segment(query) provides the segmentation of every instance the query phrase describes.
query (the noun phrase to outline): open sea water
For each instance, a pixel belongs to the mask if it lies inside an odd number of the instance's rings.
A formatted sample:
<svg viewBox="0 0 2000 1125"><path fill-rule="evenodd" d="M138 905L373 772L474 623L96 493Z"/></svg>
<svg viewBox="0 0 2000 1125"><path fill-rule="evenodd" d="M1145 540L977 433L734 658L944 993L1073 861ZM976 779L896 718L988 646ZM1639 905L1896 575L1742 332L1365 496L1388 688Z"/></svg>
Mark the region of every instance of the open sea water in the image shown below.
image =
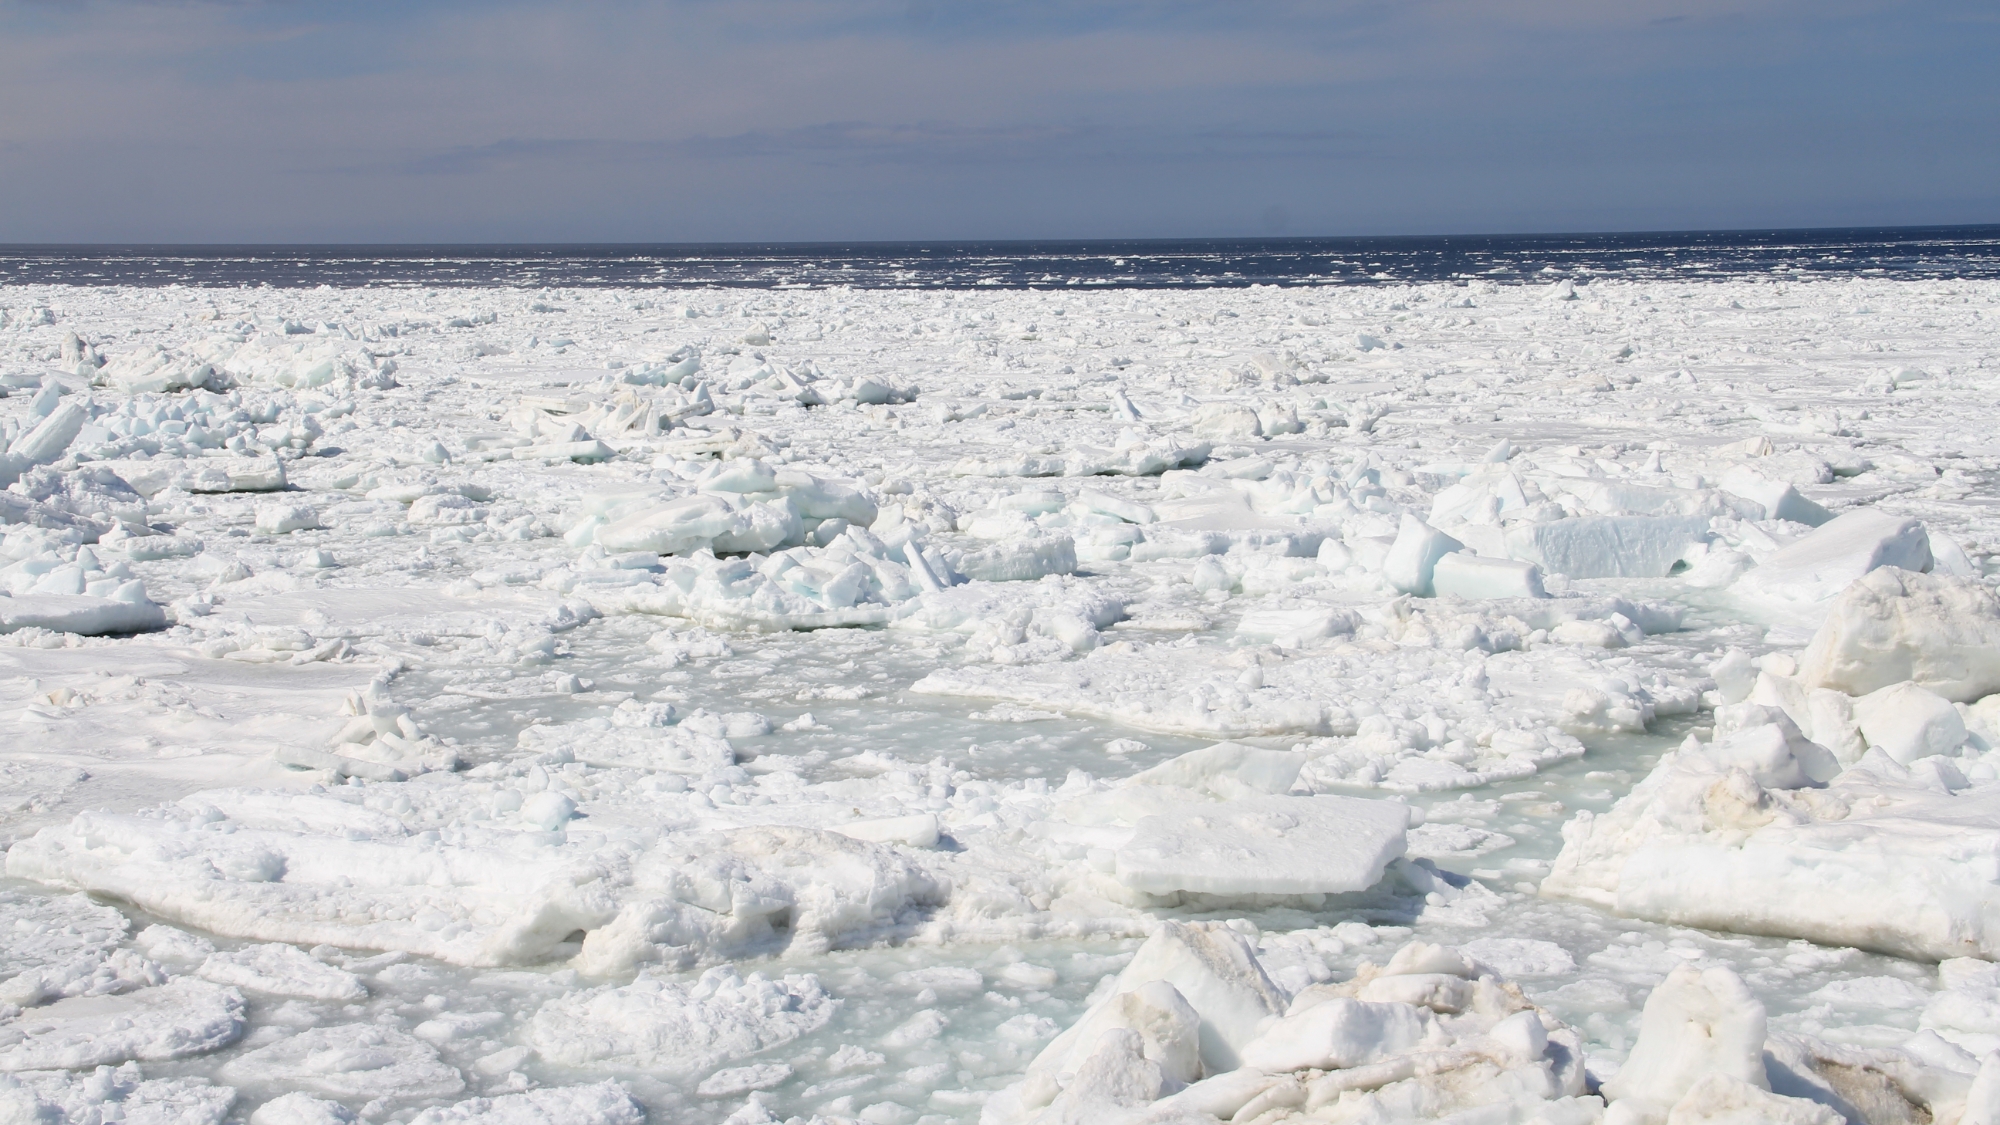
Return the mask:
<svg viewBox="0 0 2000 1125"><path fill-rule="evenodd" d="M0 246L0 284L403 287L680 287L928 289L1110 287L1141 288L1367 285L1480 280L1515 285L1560 279L1695 280L1769 276L1802 280L1865 276L1920 279L2000 277L2000 226L1552 235L1093 241L623 245L243 246Z"/></svg>

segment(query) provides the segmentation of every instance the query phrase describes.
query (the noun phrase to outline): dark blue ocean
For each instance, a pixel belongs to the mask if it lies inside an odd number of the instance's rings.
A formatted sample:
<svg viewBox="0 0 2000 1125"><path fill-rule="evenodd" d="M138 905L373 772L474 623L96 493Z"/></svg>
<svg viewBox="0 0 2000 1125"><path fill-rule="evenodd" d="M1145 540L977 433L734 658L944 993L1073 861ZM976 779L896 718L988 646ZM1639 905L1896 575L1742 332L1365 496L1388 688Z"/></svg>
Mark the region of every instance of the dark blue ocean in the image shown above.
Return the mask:
<svg viewBox="0 0 2000 1125"><path fill-rule="evenodd" d="M1177 240L665 245L0 246L0 284L453 287L720 286L749 288L848 287L882 289L1123 287L1128 288L1361 285L1474 280L1521 284L1558 279L1701 280L1764 276L1816 279L1862 276L1925 279L2000 277L2000 226L1554 235Z"/></svg>

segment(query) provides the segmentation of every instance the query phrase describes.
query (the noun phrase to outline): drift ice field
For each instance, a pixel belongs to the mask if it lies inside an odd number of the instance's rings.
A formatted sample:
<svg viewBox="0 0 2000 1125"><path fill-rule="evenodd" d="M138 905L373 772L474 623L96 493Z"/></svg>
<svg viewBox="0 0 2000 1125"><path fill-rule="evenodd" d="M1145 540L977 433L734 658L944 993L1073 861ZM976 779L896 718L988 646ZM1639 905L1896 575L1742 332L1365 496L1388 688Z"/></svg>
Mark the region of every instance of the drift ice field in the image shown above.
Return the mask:
<svg viewBox="0 0 2000 1125"><path fill-rule="evenodd" d="M1159 291L6 287L0 290L0 666L0 1121L50 1123L1063 1123L2000 1123L2000 513L2000 282L1786 279Z"/></svg>

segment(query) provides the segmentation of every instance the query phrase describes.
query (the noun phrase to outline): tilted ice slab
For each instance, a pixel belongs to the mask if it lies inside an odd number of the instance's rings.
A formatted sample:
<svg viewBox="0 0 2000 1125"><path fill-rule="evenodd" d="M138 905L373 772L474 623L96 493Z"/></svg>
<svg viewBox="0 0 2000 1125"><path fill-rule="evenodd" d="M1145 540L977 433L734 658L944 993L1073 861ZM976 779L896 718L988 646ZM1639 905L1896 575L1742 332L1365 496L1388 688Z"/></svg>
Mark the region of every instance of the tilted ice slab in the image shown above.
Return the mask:
<svg viewBox="0 0 2000 1125"><path fill-rule="evenodd" d="M1895 567L1914 572L1929 571L1934 563L1924 525L1915 519L1895 516L1872 507L1845 513L1769 555L1731 587L1740 598L1817 618L1825 612L1825 605L1857 579L1881 567Z"/></svg>

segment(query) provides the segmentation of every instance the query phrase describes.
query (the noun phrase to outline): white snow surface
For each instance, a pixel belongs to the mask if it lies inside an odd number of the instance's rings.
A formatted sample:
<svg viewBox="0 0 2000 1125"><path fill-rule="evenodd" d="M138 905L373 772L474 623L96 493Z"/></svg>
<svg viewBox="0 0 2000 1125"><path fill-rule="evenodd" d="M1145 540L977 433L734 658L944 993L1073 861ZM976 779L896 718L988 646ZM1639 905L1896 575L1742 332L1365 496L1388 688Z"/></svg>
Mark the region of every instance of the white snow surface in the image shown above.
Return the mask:
<svg viewBox="0 0 2000 1125"><path fill-rule="evenodd" d="M1996 284L1774 280L1148 292L29 288L0 295L0 772L0 1120L41 1122L908 1125L1119 1122L2000 1123L2000 515Z"/></svg>

